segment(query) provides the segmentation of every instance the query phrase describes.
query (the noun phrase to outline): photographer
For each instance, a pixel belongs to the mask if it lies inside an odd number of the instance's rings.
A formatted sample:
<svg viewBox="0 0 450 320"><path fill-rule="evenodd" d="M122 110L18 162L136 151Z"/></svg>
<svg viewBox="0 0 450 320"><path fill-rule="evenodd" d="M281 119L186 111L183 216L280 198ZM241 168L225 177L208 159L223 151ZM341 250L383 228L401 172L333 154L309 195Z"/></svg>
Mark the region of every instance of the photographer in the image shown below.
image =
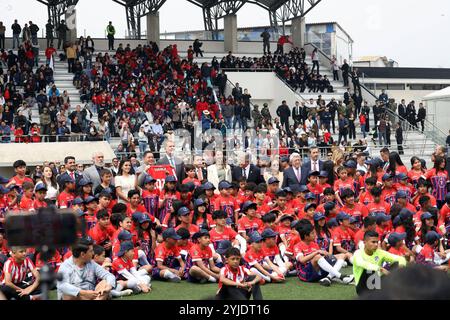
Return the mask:
<svg viewBox="0 0 450 320"><path fill-rule="evenodd" d="M58 299L71 300L105 300L109 298L110 291L116 285L115 277L92 260L94 252L93 249L93 241L89 238L83 238L73 247L72 252L73 256L62 263L58 273L62 275L62 280L57 282ZM95 285L100 278L102 281Z"/></svg>

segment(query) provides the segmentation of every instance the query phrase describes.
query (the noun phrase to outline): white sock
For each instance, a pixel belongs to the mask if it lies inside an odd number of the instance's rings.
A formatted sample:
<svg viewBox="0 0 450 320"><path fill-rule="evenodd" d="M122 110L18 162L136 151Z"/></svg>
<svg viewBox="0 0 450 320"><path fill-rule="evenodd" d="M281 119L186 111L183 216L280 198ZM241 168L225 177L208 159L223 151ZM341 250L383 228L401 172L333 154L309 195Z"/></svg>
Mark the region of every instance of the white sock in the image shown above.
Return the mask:
<svg viewBox="0 0 450 320"><path fill-rule="evenodd" d="M343 266L345 262L345 260L339 259L338 259L334 266L334 269L339 272L340 272L340 271Z"/></svg>
<svg viewBox="0 0 450 320"><path fill-rule="evenodd" d="M323 257L318 260L318 265L319 265L321 269L329 273L330 277L331 278L335 277L339 278L341 277L341 273L340 273L333 268L325 259L324 257Z"/></svg>
<svg viewBox="0 0 450 320"><path fill-rule="evenodd" d="M281 256L284 257L286 250L286 245L285 247L284 243L280 243L279 247L280 253Z"/></svg>
<svg viewBox="0 0 450 320"><path fill-rule="evenodd" d="M216 282L216 279L214 277L210 276L209 277L208 281L214 283Z"/></svg>
<svg viewBox="0 0 450 320"><path fill-rule="evenodd" d="M286 275L287 271L287 268L284 266L280 266L282 267L279 267L280 272L284 275Z"/></svg>
<svg viewBox="0 0 450 320"><path fill-rule="evenodd" d="M265 275L259 271L259 270L254 267L250 269L251 272L257 274L265 280L265 281L270 282L271 278L270 277Z"/></svg>
<svg viewBox="0 0 450 320"><path fill-rule="evenodd" d="M178 277L175 274L168 270L166 270L164 274L163 278L168 279L172 279Z"/></svg>
<svg viewBox="0 0 450 320"><path fill-rule="evenodd" d="M139 289L137 281L135 279L131 279L127 281L127 288L132 289L134 291L139 291L140 293L140 289Z"/></svg>
<svg viewBox="0 0 450 320"><path fill-rule="evenodd" d="M115 290L111 290L111 296L114 297L121 297L122 295L122 291L121 291L114 289Z"/></svg>
<svg viewBox="0 0 450 320"><path fill-rule="evenodd" d="M122 285L123 284L117 283L115 290L120 292L121 291L124 289Z"/></svg>

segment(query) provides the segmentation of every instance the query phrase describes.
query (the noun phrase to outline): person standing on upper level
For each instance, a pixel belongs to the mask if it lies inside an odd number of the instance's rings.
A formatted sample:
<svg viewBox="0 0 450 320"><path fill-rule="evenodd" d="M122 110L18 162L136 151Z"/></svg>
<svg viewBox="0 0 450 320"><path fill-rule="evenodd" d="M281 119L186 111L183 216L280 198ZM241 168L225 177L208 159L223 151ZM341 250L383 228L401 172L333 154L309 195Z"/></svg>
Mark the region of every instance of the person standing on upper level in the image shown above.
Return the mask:
<svg viewBox="0 0 450 320"><path fill-rule="evenodd" d="M109 23L106 29L107 33L108 43L108 50L115 50L114 47L114 37L116 32L114 26L113 26L111 21L109 21Z"/></svg>
<svg viewBox="0 0 450 320"><path fill-rule="evenodd" d="M263 50L265 56L267 52L269 55L270 53L270 36L271 38L269 31L268 33L268 28L265 28L264 32L260 33L262 34L260 35L263 40Z"/></svg>

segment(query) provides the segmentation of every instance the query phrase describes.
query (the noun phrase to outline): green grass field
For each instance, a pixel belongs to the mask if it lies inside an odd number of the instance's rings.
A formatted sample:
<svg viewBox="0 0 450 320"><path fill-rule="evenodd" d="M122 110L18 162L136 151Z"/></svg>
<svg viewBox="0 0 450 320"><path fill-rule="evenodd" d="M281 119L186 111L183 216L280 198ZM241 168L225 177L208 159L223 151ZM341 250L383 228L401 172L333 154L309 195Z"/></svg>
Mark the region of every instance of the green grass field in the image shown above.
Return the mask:
<svg viewBox="0 0 450 320"><path fill-rule="evenodd" d="M296 277L291 277L281 284L267 284L262 287L263 298L267 300L348 300L356 298L355 285L345 285L334 283L329 287L324 287L316 283L308 283L302 282ZM178 284L159 281L152 281L152 292L148 294L133 295L128 297L118 298L125 300L201 300L210 298L214 296L218 288L218 284L194 284L184 281ZM342 273L351 274L351 268L345 268Z"/></svg>

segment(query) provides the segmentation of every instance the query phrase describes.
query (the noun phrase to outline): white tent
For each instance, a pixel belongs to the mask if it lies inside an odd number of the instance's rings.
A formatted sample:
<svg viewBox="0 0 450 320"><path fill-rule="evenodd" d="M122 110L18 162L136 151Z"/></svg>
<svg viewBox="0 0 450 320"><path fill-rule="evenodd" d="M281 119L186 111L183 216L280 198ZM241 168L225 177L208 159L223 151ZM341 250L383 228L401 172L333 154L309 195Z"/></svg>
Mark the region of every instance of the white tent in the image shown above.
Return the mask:
<svg viewBox="0 0 450 320"><path fill-rule="evenodd" d="M445 88L427 95L423 99L423 100L427 106L427 113L430 115L434 114L434 119L427 117L432 122L445 134L449 133L450 125L450 86Z"/></svg>

